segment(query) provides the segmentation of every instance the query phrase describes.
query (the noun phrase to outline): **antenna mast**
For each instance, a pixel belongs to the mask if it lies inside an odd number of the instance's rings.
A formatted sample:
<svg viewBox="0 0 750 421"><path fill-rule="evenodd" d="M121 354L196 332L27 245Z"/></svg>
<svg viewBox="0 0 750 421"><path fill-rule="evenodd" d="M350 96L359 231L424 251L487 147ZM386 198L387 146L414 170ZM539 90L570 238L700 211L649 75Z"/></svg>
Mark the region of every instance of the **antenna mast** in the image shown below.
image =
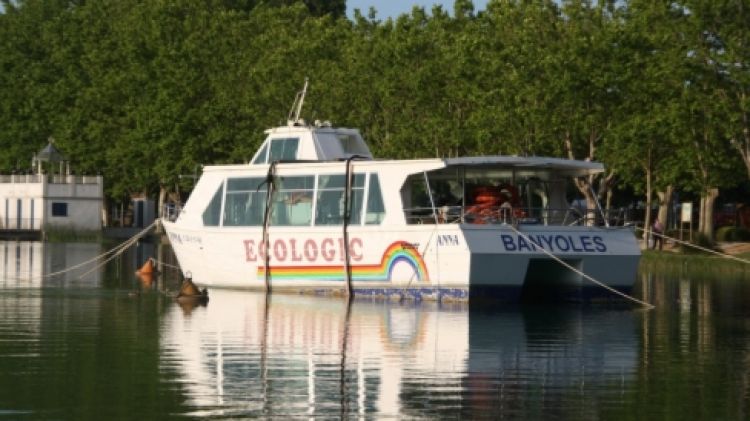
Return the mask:
<svg viewBox="0 0 750 421"><path fill-rule="evenodd" d="M306 93L308 85L308 78L305 78L303 89L297 93L293 104L288 116L288 124L291 126L296 124L301 123L300 116Z"/></svg>

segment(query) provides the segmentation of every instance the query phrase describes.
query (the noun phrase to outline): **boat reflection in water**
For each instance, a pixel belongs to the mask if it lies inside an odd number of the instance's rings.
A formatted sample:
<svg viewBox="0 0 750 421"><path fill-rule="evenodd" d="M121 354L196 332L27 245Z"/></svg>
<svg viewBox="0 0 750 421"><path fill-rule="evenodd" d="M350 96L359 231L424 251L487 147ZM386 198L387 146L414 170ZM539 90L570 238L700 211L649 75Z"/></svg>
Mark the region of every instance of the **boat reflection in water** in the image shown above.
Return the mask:
<svg viewBox="0 0 750 421"><path fill-rule="evenodd" d="M275 295L214 289L208 306L192 308L175 305L163 318L161 364L164 370L176 372L186 393L189 415L228 416L404 416L408 417L487 416L487 410L517 417L553 413L570 400L570 393L585 395L588 405L604 405L621 398L623 388L635 378L638 357L637 312L588 310L579 307L557 309L522 309L489 312L430 302L404 304L384 302L356 301L350 306L342 299L296 295Z"/></svg>
<svg viewBox="0 0 750 421"><path fill-rule="evenodd" d="M0 288L17 288L40 287L53 282L55 286L66 285L76 285L98 286L101 282L101 270L92 270L93 264L85 265L56 275L56 273L91 260L102 252L102 246L98 243L47 243L35 241L0 241Z"/></svg>

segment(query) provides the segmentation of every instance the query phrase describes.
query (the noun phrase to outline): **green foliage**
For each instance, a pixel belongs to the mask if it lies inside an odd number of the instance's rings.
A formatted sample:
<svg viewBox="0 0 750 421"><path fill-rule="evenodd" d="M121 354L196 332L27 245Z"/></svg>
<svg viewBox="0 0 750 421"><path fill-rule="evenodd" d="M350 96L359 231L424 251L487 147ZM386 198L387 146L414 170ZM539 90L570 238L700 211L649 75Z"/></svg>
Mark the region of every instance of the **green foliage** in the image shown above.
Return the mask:
<svg viewBox="0 0 750 421"><path fill-rule="evenodd" d="M394 19L378 20L375 12L347 20L345 0L154 0L103 0L97 1L29 0L8 3L0 18L0 148L0 170L27 169L32 155L53 136L78 173L104 173L107 195L115 204L135 193L155 194L162 186L190 187L188 177L202 164L248 161L262 139L264 129L284 122L290 103L306 76L312 81L304 113L307 120L332 120L334 124L360 128L377 156L400 158L486 154L555 155L600 160L616 173L621 184L643 193L647 171L655 189L672 183L682 190L701 191L709 186L730 187L744 177L741 155L750 91L749 60L746 24L733 2L683 1L490 1L486 10L477 12L470 0L455 1L452 16L437 5L429 13L420 7Z"/></svg>
<svg viewBox="0 0 750 421"><path fill-rule="evenodd" d="M725 242L745 242L750 241L750 230L740 227L725 226L719 228L716 233L716 241Z"/></svg>

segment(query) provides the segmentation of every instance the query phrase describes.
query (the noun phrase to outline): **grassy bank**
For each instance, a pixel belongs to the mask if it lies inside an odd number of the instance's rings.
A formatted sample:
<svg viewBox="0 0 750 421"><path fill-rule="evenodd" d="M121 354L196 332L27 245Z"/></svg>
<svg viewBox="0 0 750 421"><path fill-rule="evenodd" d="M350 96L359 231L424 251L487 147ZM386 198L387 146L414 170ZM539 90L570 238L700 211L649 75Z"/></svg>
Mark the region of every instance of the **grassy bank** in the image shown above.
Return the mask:
<svg viewBox="0 0 750 421"><path fill-rule="evenodd" d="M679 267L694 270L719 271L741 271L750 272L750 264L729 258L707 253L685 253L667 252L648 250L644 250L642 254L641 263L641 267L662 268ZM731 256L750 261L750 252L737 254Z"/></svg>

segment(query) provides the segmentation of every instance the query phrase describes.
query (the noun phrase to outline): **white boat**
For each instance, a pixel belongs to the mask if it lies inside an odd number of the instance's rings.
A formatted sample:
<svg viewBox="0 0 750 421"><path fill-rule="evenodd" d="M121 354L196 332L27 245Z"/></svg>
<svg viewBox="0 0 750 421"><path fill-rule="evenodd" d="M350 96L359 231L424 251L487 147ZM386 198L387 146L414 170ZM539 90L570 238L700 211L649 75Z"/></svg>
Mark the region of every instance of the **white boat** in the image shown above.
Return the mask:
<svg viewBox="0 0 750 421"><path fill-rule="evenodd" d="M569 206L566 195L572 177L584 177L605 171L601 163L542 157L495 156L403 160L376 160L357 129L331 127L328 123L305 124L299 117L304 89L288 125L267 130L267 138L248 164L206 166L188 201L175 218L164 218L163 224L184 274L201 286L327 293L350 292L369 295L461 300L489 295L516 300L523 294L554 292L573 299L592 292L612 295L560 263L558 259L604 284L621 291L628 291L634 283L641 252L631 227L609 225L603 212L579 211Z"/></svg>

